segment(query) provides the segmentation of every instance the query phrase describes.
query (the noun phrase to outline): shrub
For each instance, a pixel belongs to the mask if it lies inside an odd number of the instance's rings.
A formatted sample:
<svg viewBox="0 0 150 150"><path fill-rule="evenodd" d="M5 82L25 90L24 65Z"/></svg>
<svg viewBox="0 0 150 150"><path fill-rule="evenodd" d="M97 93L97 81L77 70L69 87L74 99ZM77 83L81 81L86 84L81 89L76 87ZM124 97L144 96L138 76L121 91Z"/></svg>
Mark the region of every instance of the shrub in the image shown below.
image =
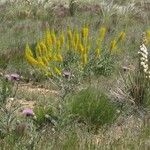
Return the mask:
<svg viewBox="0 0 150 150"><path fill-rule="evenodd" d="M100 93L97 89L93 88L88 88L86 89L80 91L80 92L73 96L69 97L68 98L66 103L67 109L71 115L72 116L77 117L82 122L87 123L91 125L96 125L98 128L98 126L111 123L115 119L116 115L116 107L110 102L108 98L104 93Z"/></svg>

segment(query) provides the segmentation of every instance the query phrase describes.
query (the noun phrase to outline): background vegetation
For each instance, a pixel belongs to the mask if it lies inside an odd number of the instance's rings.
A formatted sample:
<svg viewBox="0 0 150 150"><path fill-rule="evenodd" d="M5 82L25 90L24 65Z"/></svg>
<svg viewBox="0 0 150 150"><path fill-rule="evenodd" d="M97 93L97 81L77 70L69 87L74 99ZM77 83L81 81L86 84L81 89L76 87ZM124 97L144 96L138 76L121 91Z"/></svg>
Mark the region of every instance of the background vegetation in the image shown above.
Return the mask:
<svg viewBox="0 0 150 150"><path fill-rule="evenodd" d="M53 149L76 150L114 149L125 149L146 150L150 149L150 116L149 112L150 104L149 91L150 93L149 78L150 78L149 67L150 31L150 2L145 0L141 1L121 0L67 0L46 0L41 1L33 0L7 0L0 2L0 95L0 149L13 150L27 149L28 150L41 149L46 150ZM44 35L48 28L57 38L63 32L66 40L68 31L74 32L76 28L81 37L81 44L84 44L82 34L82 29L88 29L88 41L91 45L87 54L88 58L85 64L80 60L80 56L71 47L68 52L65 46L61 49L62 60L58 62L53 58L46 67L46 74L44 69L45 62L42 69L29 62L25 54L28 47L31 50L33 59L37 60L35 53L35 48L40 39L44 39ZM51 63L58 67L52 75L48 75ZM95 58L96 40L98 43L98 51L99 57ZM106 30L104 36L100 36L103 40L99 42L97 36ZM45 55L41 55L43 61ZM118 37L123 37L119 41ZM125 37L121 36L123 32ZM67 39L64 45L67 43Z"/></svg>

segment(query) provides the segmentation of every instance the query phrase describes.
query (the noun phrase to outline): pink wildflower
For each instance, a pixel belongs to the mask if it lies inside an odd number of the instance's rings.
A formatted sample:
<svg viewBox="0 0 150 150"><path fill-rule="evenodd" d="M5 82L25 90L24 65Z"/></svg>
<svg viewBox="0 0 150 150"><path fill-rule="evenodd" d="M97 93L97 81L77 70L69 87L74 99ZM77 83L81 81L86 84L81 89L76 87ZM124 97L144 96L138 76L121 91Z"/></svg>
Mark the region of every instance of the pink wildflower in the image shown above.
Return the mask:
<svg viewBox="0 0 150 150"><path fill-rule="evenodd" d="M25 116L33 116L34 114L33 110L29 108L25 108L22 112Z"/></svg>

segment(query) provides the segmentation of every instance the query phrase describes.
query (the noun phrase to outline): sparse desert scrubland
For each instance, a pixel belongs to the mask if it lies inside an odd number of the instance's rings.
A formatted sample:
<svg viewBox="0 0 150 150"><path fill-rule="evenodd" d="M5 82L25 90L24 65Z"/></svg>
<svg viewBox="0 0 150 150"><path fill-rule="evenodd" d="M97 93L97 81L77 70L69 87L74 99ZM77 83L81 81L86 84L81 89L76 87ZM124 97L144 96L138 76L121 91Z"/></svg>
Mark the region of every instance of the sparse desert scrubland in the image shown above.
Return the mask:
<svg viewBox="0 0 150 150"><path fill-rule="evenodd" d="M3 150L102 150L150 150L150 48L150 2L145 0L141 1L121 0L63 0L59 1L55 0L1 0L0 3L0 149Z"/></svg>

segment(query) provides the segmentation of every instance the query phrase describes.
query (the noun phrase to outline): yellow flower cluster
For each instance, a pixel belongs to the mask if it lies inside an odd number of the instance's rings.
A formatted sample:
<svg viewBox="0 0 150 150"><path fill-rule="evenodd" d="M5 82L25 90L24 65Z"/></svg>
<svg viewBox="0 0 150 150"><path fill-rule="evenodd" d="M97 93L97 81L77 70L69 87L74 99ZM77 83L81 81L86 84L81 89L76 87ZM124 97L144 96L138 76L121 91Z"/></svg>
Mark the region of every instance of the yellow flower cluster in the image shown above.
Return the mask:
<svg viewBox="0 0 150 150"><path fill-rule="evenodd" d="M80 30L77 28L72 29L68 26L66 30L60 31L60 32L56 34L54 30L46 29L42 37L39 41L38 40L35 47L32 51L28 44L26 45L25 52L25 57L26 59L31 65L36 66L46 72L46 74L51 75L56 74L61 75L61 65L63 61L63 56L65 56L65 53L69 51L73 51L75 55L78 55L80 59L78 61L80 62L81 66L83 66L87 64L89 59L92 55L91 54L90 47L92 46L91 50L92 49L94 49L93 53L96 59L100 56L102 47L102 43L104 40L106 32L106 28L104 27L100 27L98 34L97 34L94 42L89 32L89 28L87 25L83 25ZM124 32L120 32L118 37L117 40L112 40L110 44L110 51L112 51L120 41L124 38L125 34Z"/></svg>
<svg viewBox="0 0 150 150"><path fill-rule="evenodd" d="M100 55L102 42L105 36L106 30L106 28L105 27L101 27L99 30L99 34L97 38L96 45L95 54L95 58L98 58Z"/></svg>

